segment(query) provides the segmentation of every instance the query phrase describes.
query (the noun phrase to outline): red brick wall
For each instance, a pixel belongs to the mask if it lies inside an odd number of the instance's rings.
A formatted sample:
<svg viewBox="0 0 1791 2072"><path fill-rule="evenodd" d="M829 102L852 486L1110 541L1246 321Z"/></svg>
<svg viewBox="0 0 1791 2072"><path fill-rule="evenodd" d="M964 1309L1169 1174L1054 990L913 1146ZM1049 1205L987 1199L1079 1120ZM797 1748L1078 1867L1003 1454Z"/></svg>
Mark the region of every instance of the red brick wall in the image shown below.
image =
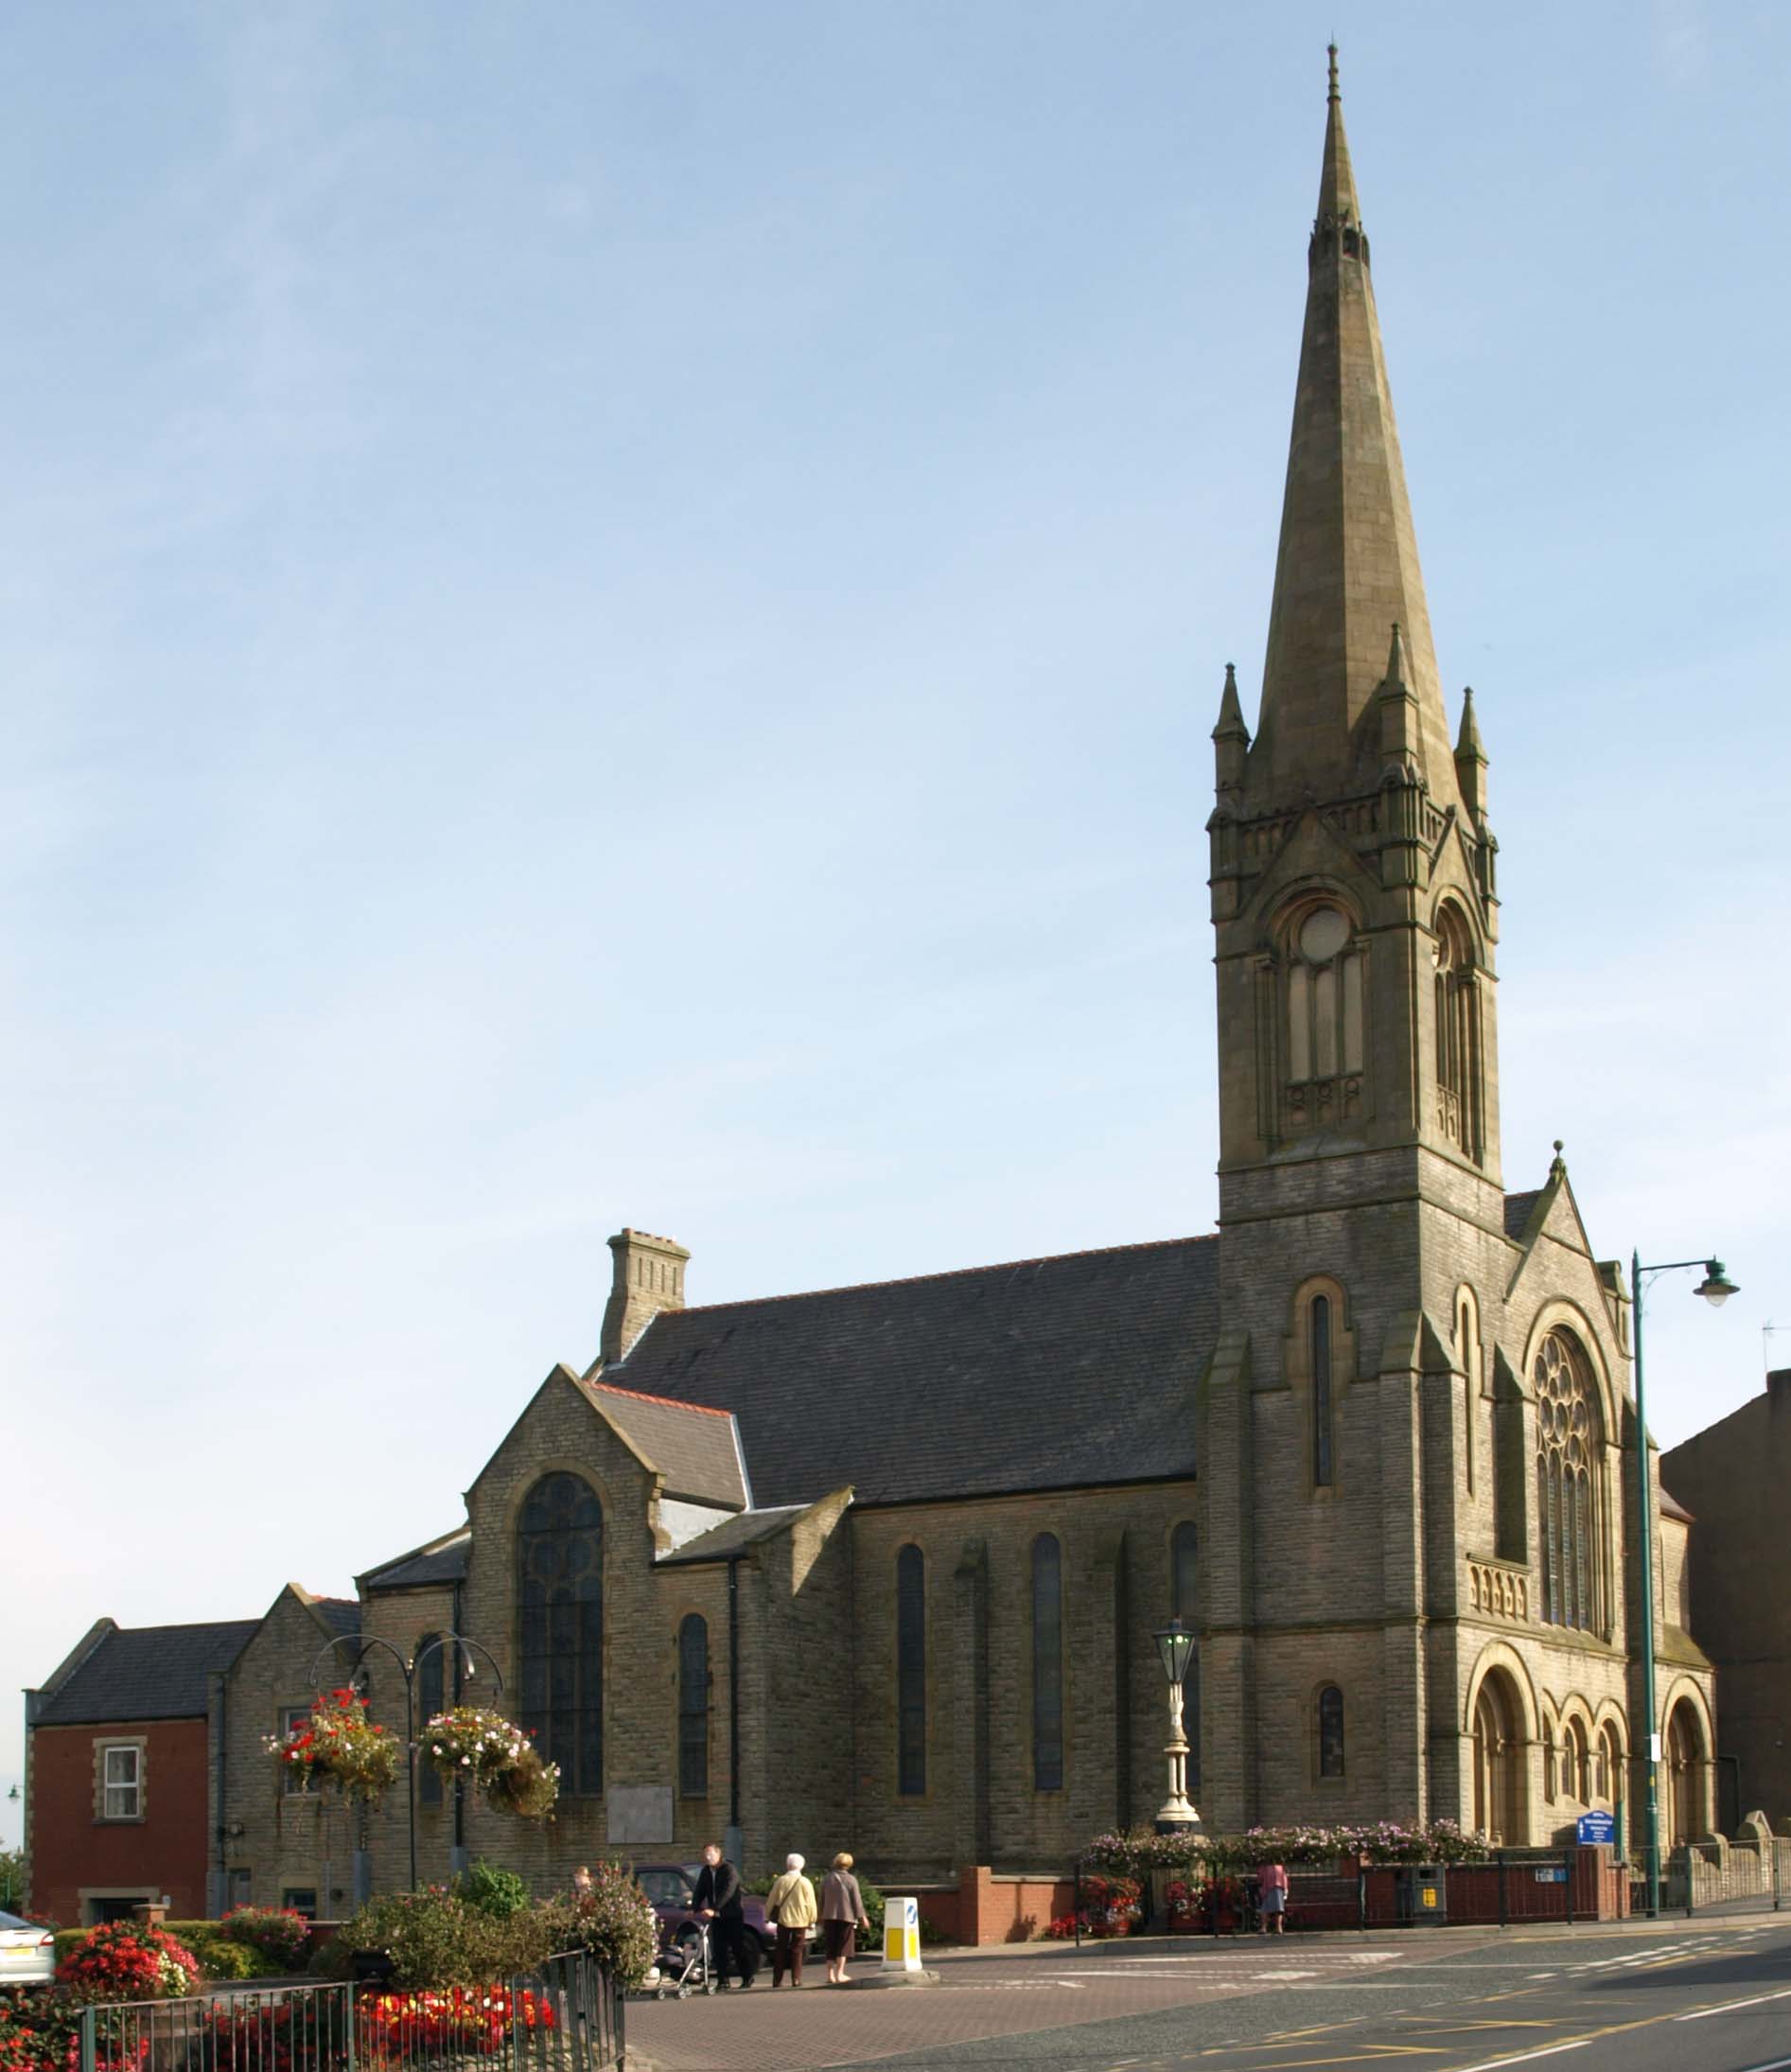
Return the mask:
<svg viewBox="0 0 1791 2072"><path fill-rule="evenodd" d="M203 1719L38 1727L32 1730L30 1906L34 1915L72 1926L82 1922L81 1888L138 1887L167 1894L174 1918L201 1918L206 1913L207 1824L207 1729ZM105 1823L95 1820L96 1740L144 1738L145 1818L138 1823Z"/></svg>

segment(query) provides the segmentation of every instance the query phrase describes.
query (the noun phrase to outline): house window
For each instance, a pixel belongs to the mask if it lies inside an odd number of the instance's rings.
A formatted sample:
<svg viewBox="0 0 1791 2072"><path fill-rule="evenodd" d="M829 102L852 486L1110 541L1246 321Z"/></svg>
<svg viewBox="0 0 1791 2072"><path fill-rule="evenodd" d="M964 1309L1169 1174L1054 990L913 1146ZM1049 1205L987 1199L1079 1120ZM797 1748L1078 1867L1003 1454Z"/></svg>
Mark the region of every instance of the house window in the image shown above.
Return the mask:
<svg viewBox="0 0 1791 2072"><path fill-rule="evenodd" d="M1061 1547L1055 1535L1045 1534L1032 1543L1031 1574L1034 1788L1040 1791L1062 1790L1063 1783L1063 1701Z"/></svg>
<svg viewBox="0 0 1791 2072"><path fill-rule="evenodd" d="M307 1705L283 1707L278 1714L281 1735L288 1738L309 1719L311 1708ZM309 1773L304 1765L287 1765L282 1773L282 1792L284 1796L299 1796L305 1792Z"/></svg>
<svg viewBox="0 0 1791 2072"><path fill-rule="evenodd" d="M710 1695L709 1647L707 1622L700 1614L690 1613L680 1623L677 1641L678 1675L678 1769L680 1797L705 1800L709 1793L709 1728Z"/></svg>
<svg viewBox="0 0 1791 2072"><path fill-rule="evenodd" d="M896 1565L896 1598L898 1712L898 1790L904 1796L922 1796L926 1790L926 1725L924 1559L920 1548L908 1544L899 1551Z"/></svg>
<svg viewBox="0 0 1791 2072"><path fill-rule="evenodd" d="M1170 1616L1191 1630L1198 1628L1198 1533L1193 1521L1183 1521L1172 1530L1170 1550L1171 1583ZM1188 1791L1198 1792L1201 1782L1200 1656L1198 1643L1189 1652L1183 1685L1184 1733L1188 1746L1186 1771Z"/></svg>
<svg viewBox="0 0 1791 2072"><path fill-rule="evenodd" d="M315 1888L287 1888L283 1890L282 1906L299 1914L307 1920L316 1920L318 1912L318 1896Z"/></svg>
<svg viewBox="0 0 1791 2072"><path fill-rule="evenodd" d="M419 1639L413 1657L416 1690L416 1705L419 1730L445 1709L446 1650L438 1634L430 1633ZM431 1762L420 1762L417 1771L417 1795L420 1805L438 1805L443 1802L445 1788L442 1774Z"/></svg>
<svg viewBox="0 0 1791 2072"><path fill-rule="evenodd" d="M1328 1685L1322 1688L1318 1695L1317 1713L1318 1736L1318 1773L1321 1779L1343 1779L1345 1773L1344 1713L1343 1693L1338 1686Z"/></svg>
<svg viewBox="0 0 1791 2072"><path fill-rule="evenodd" d="M1309 1308L1312 1433L1312 1470L1314 1486L1328 1487L1333 1482L1334 1429L1332 1374L1331 1306L1328 1297L1319 1294L1312 1299Z"/></svg>
<svg viewBox="0 0 1791 2072"><path fill-rule="evenodd" d="M143 1752L137 1745L109 1745L101 1749L102 1817L106 1820L135 1820L142 1817Z"/></svg>
<svg viewBox="0 0 1791 2072"><path fill-rule="evenodd" d="M1597 1393L1587 1363L1574 1339L1558 1328L1545 1336L1533 1367L1537 1431L1536 1481L1542 1562L1542 1616L1546 1623L1603 1632L1606 1628L1601 1488L1603 1432Z"/></svg>
<svg viewBox="0 0 1791 2072"><path fill-rule="evenodd" d="M233 1867L229 1872L229 1905L231 1908L252 1905L253 1897L253 1872L250 1867Z"/></svg>
<svg viewBox="0 0 1791 2072"><path fill-rule="evenodd" d="M562 1793L573 1797L596 1797L603 1789L603 1513L596 1493L578 1476L562 1471L543 1478L528 1492L517 1526L520 1724L533 1734L542 1758L559 1765Z"/></svg>

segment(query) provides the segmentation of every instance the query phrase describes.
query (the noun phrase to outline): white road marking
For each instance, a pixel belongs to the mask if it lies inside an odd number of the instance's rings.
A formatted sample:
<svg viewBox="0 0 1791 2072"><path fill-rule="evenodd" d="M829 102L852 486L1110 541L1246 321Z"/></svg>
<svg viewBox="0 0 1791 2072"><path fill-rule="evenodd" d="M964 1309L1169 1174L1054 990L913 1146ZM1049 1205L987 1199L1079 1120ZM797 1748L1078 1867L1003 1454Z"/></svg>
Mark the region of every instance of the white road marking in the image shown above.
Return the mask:
<svg viewBox="0 0 1791 2072"><path fill-rule="evenodd" d="M1791 1987L1783 1990L1761 1994L1673 2017L1676 2022L1688 2022L1730 2012L1791 1997Z"/></svg>
<svg viewBox="0 0 1791 2072"><path fill-rule="evenodd" d="M1478 2065L1463 2068L1461 2072L1503 2072L1503 2068L1532 2062L1583 2047L1595 2039L1588 2037L1514 2056L1484 2062Z"/></svg>

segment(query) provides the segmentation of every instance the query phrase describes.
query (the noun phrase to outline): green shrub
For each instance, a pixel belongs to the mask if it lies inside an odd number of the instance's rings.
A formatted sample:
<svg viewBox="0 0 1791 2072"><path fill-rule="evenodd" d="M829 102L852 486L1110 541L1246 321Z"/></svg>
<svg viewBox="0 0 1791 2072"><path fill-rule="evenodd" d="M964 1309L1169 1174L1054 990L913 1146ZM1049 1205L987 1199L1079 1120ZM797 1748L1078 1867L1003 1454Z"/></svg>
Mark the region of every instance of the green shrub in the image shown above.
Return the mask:
<svg viewBox="0 0 1791 2072"><path fill-rule="evenodd" d="M207 1940L195 1940L190 1945L206 1979L211 1981L242 1980L259 1975L258 1967L267 1960L245 1944L214 1936Z"/></svg>
<svg viewBox="0 0 1791 2072"><path fill-rule="evenodd" d="M71 1927L55 1930L54 1950L55 1959L59 1965L85 1938L89 1931L84 1927Z"/></svg>
<svg viewBox="0 0 1791 2072"><path fill-rule="evenodd" d="M520 1875L480 1859L475 1859L467 1870L453 1881L451 1889L468 1905L498 1920L508 1920L530 1905L529 1887Z"/></svg>
<svg viewBox="0 0 1791 2072"><path fill-rule="evenodd" d="M471 1905L452 1891L434 1887L420 1892L379 1896L350 1917L313 1960L312 1970L323 1976L348 1977L357 1952L378 1951L393 1959L393 1985L407 1989L483 1985L531 1971L557 1949L569 1946L553 1940L557 1924L548 1908L531 1907L503 1921Z"/></svg>

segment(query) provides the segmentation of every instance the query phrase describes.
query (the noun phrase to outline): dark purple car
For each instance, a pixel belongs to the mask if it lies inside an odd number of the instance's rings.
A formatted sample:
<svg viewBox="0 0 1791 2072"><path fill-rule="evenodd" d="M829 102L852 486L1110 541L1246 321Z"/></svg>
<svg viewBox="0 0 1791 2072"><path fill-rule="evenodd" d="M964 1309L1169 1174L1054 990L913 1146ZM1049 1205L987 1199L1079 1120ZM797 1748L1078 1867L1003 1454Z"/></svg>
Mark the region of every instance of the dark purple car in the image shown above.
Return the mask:
<svg viewBox="0 0 1791 2072"><path fill-rule="evenodd" d="M693 1906L694 1888L701 1864L646 1863L634 1866L635 1878L653 1906L660 1926L661 1940L696 1940L702 1927ZM742 1903L745 1926L756 1939L761 1958L768 1962L775 1938L760 1895L744 1894Z"/></svg>

